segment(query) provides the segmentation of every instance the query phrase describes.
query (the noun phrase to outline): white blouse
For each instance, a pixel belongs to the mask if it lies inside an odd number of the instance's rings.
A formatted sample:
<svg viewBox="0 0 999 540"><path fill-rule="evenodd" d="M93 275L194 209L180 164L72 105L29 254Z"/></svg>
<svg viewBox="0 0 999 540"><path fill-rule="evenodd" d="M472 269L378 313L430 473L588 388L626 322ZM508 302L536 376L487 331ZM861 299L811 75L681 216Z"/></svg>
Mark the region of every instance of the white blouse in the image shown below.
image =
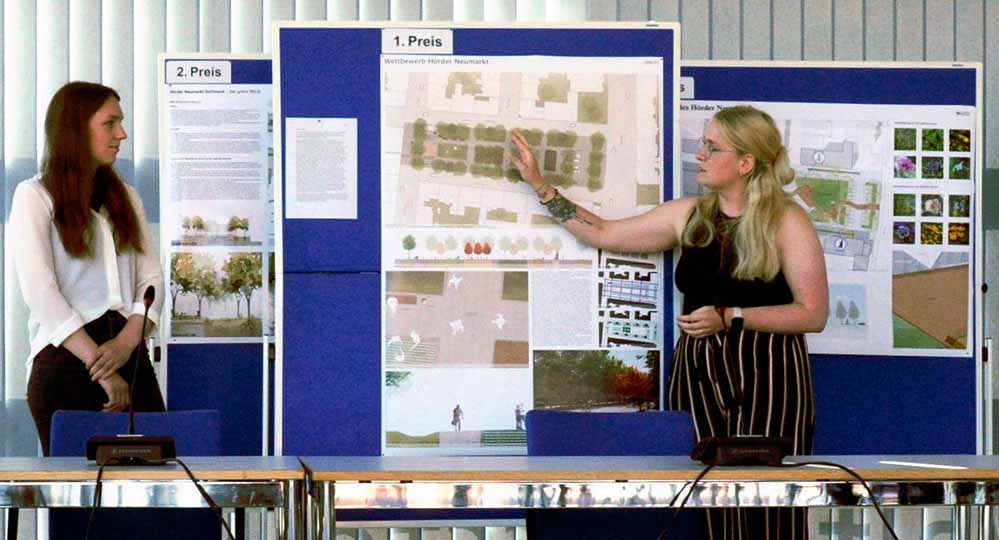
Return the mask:
<svg viewBox="0 0 999 540"><path fill-rule="evenodd" d="M150 236L143 206L139 197L131 186L126 186L139 222L141 238L145 253L139 254L131 250L117 254L111 224L104 208L94 214L93 257L75 259L66 252L53 221L53 201L38 175L18 184L14 193L8 228L8 235L23 297L30 311L28 326L31 350L27 361L29 374L32 360L46 345L58 346L78 329L111 309L125 316L144 313L143 294L149 284L156 288L154 301L149 311L150 322L156 325L165 294L157 247Z"/></svg>

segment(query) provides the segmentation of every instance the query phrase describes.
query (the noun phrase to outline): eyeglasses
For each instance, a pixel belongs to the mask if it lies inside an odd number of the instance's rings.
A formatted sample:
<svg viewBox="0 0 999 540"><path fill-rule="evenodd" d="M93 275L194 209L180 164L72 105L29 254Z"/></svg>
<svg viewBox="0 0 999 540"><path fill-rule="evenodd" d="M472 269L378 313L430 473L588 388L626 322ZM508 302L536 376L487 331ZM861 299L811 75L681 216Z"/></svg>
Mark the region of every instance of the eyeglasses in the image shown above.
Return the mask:
<svg viewBox="0 0 999 540"><path fill-rule="evenodd" d="M733 149L720 149L716 147L714 142L702 137L699 139L700 145L699 150L704 150L704 160L709 160L714 153L723 153L727 152L736 153L737 151Z"/></svg>

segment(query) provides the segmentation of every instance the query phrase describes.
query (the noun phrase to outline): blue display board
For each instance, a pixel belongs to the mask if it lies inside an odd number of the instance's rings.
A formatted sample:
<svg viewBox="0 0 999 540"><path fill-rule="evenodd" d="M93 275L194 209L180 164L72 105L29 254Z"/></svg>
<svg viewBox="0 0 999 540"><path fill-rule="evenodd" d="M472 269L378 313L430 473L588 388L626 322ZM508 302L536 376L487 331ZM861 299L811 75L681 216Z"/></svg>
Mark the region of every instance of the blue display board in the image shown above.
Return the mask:
<svg viewBox="0 0 999 540"><path fill-rule="evenodd" d="M262 396L263 380L262 368L263 356L261 344L247 343L221 343L217 344L169 344L169 375L167 381L168 406L170 410L216 409L220 411L221 418L223 455L260 455L264 443L261 429L263 418Z"/></svg>
<svg viewBox="0 0 999 540"><path fill-rule="evenodd" d="M380 452L381 412L380 323L381 218L379 64L383 29L377 25L323 26L289 25L278 28L274 74L278 84L276 124L291 118L357 118L358 166L358 220L288 220L279 213L280 247L283 264L283 290L279 299L283 388L281 430L284 454L374 455ZM979 357L812 355L818 419L815 452L824 454L973 453L976 449L976 373ZM752 101L919 105L978 105L978 74L974 68L783 65L684 65L681 76L694 78L697 99ZM663 29L621 28L455 28L454 55L662 56L668 82L676 59L671 39L664 39ZM673 155L666 154L664 195L673 197ZM673 111L664 111L664 140L673 141ZM968 334L974 351L980 323L975 320ZM666 83L664 103L673 103L672 86ZM673 341L672 323L664 327L665 343ZM981 269L973 264L974 281L979 283ZM669 263L663 281L673 282ZM670 373L667 353L663 373ZM277 162L282 178L285 164ZM669 297L665 312L672 312Z"/></svg>
<svg viewBox="0 0 999 540"><path fill-rule="evenodd" d="M207 338L201 343L166 343L167 387L167 402L170 410L215 409L220 410L223 435L223 455L259 455L266 446L263 433L264 355L264 343L228 343L223 340ZM170 54L160 56L160 86L165 89L167 63L175 61L228 63L230 77L219 85L269 85L272 81L272 61L265 58L237 58L230 55ZM161 195L165 201L164 219L174 196L169 190ZM169 163L169 156L161 156L162 163ZM210 80L200 84L213 84Z"/></svg>
<svg viewBox="0 0 999 540"><path fill-rule="evenodd" d="M377 455L381 449L381 212L380 58L383 42L383 28L376 24L310 25L289 23L278 27L275 48L275 79L277 83L275 129L280 129L288 118L357 118L357 220L285 219L285 208L280 212L278 240L284 284L278 288L278 334L284 336L278 352L283 366L282 435L285 454ZM674 48L679 34L675 25L637 25L503 28L462 26L448 27L453 40L452 54L484 56L657 57L663 59L665 104L675 103L674 86L678 52ZM664 141L673 141L674 111L667 104L662 120ZM663 185L666 197L671 197L672 174L667 172ZM285 178L285 159L275 162L281 178ZM287 142L281 129L279 154L283 157ZM672 157L667 151L664 170L673 171ZM671 340L670 327L664 339Z"/></svg>
<svg viewBox="0 0 999 540"><path fill-rule="evenodd" d="M977 378L982 321L975 316L967 331L972 357L960 357L927 351L925 356L812 354L817 416L815 453L828 454L976 453ZM914 65L760 64L683 63L680 76L690 94L683 96L699 102L794 104L848 104L859 108L869 105L937 106L980 107L979 69L974 66ZM973 283L980 284L982 268L975 255L982 249L973 245L967 247ZM980 314L981 295L969 290L974 314ZM884 216L892 216L893 209L890 201L880 209ZM976 157L980 129L968 154ZM681 113L681 130L696 131L701 126L685 126ZM877 337L891 345L891 332ZM969 215L973 227L978 221L973 213Z"/></svg>

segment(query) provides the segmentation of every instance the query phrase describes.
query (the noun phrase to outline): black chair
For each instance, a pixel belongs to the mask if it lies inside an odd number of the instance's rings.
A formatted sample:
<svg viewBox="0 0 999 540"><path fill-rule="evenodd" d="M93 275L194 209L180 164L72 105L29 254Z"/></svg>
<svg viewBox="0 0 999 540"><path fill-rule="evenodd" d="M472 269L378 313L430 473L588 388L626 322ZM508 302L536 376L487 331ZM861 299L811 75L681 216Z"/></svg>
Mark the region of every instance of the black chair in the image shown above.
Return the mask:
<svg viewBox="0 0 999 540"><path fill-rule="evenodd" d="M650 411L638 413L598 413L531 410L526 419L528 454L534 456L553 456L688 455L695 444L693 421L688 413L672 411ZM604 540L608 539L655 540L672 518L668 539L704 538L705 520L703 510L683 510L672 520L673 509L575 509L527 510L527 538L550 540L560 539Z"/></svg>
<svg viewBox="0 0 999 540"><path fill-rule="evenodd" d="M90 538L138 538L164 540L193 539L220 540L222 532L221 525L213 511L208 509L144 509L98 510ZM221 419L218 410L196 410L158 413L135 413L136 432L151 435L169 435L175 438L178 456L213 456L221 454ZM128 432L128 415L124 413L108 413L88 411L57 411L52 417L50 456L84 456L87 438L96 435L114 435ZM91 510L67 509L51 509L49 516L49 540L79 540L86 529Z"/></svg>

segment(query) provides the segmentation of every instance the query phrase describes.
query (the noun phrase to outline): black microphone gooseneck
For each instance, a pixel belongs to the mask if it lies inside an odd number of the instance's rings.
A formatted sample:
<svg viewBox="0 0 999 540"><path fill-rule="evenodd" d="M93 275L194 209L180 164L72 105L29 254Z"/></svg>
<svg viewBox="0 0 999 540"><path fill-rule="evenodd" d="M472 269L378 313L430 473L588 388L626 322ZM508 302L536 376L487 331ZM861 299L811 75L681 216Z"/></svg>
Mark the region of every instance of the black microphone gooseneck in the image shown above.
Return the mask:
<svg viewBox="0 0 999 540"><path fill-rule="evenodd" d="M146 354L145 338L149 311L155 297L155 288L150 286L145 289L143 301L145 309L143 317L141 341L132 352L130 360L135 362L129 388L128 427L127 434L108 436L95 435L89 438L86 445L87 458L96 461L98 465L142 465L163 464L167 460L176 458L176 443L174 438L168 435L135 435L135 415L134 396L141 359L139 350Z"/></svg>
<svg viewBox="0 0 999 540"><path fill-rule="evenodd" d="M144 311L142 329L140 339L140 343L132 353L134 362L133 372L129 389L129 418L128 435L135 435L134 416L134 400L133 398L139 365L142 357L137 354L139 350L146 351L145 343L146 339L146 331L148 319L148 313L155 297L155 287L151 285L146 288L143 297Z"/></svg>

